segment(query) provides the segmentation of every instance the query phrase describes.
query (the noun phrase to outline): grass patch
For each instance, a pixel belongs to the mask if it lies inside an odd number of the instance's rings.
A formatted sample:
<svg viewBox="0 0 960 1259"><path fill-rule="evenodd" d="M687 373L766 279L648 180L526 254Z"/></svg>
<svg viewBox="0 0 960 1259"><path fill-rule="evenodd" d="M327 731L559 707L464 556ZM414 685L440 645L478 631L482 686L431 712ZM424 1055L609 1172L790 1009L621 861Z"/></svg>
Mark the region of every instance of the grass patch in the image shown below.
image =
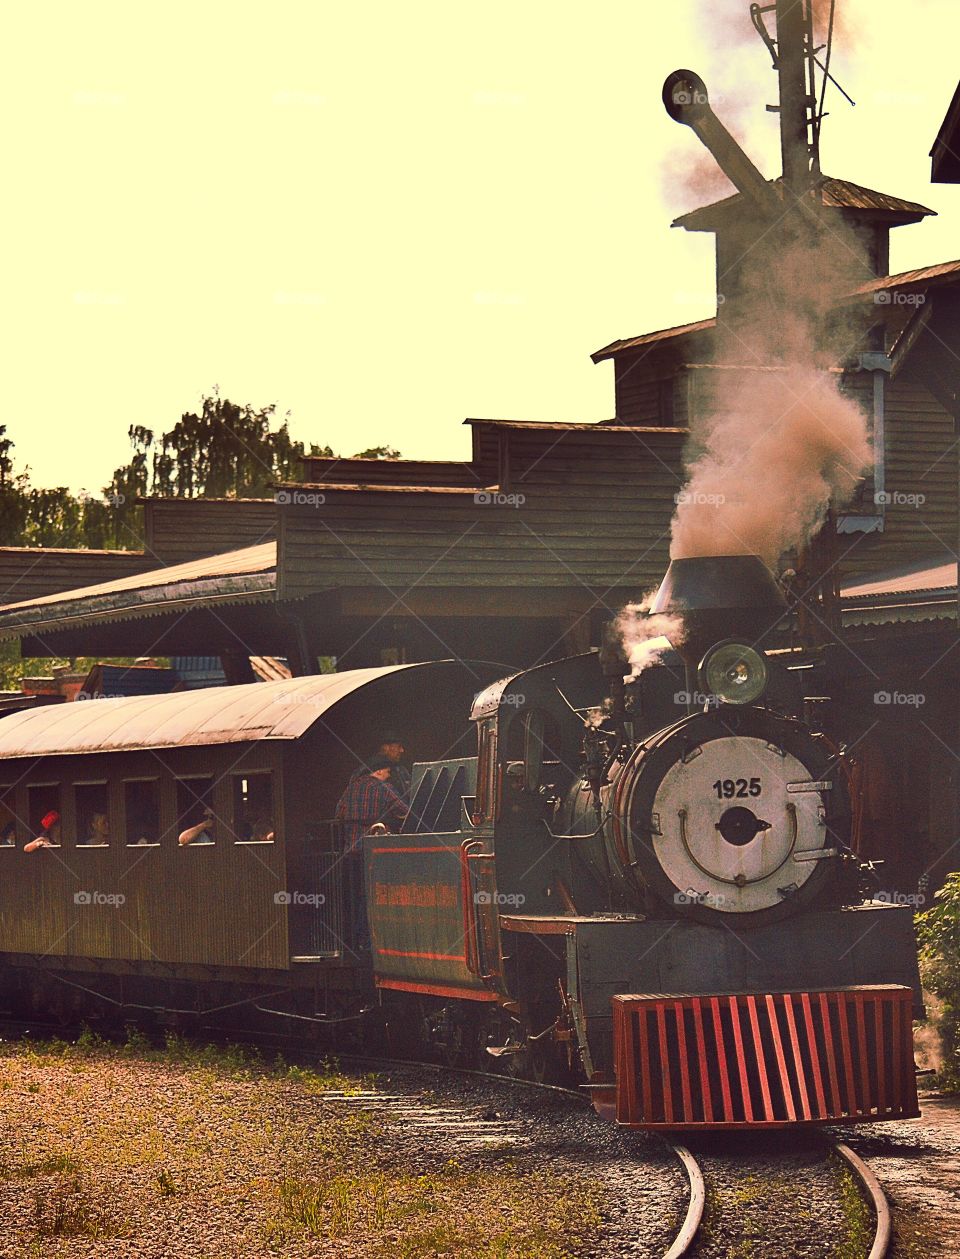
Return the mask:
<svg viewBox="0 0 960 1259"><path fill-rule="evenodd" d="M288 1064L280 1053L268 1058L257 1047L231 1042L217 1044L185 1037L173 1031L166 1032L163 1044L158 1046L133 1025L128 1025L124 1042L108 1040L85 1025L76 1041L70 1042L58 1038L16 1041L6 1047L7 1051L30 1060L44 1062L71 1060L78 1062L93 1059L132 1059L211 1072L237 1079L252 1079L266 1076L285 1079L311 1092L318 1093L335 1089L347 1093L358 1093L370 1087L377 1077L370 1074L360 1077L345 1075L334 1058L323 1059L314 1067ZM39 1092L39 1085L32 1084L27 1087L30 1092Z"/></svg>
<svg viewBox="0 0 960 1259"><path fill-rule="evenodd" d="M515 1169L508 1171L465 1171L452 1161L439 1174L414 1176L387 1170L338 1175L323 1181L287 1179L276 1188L278 1213L266 1230L268 1244L280 1245L305 1234L318 1239L367 1244L367 1253L386 1259L421 1259L447 1253L471 1259L563 1259L580 1251L600 1230L600 1184Z"/></svg>
<svg viewBox="0 0 960 1259"><path fill-rule="evenodd" d="M848 1165L832 1152L831 1157L839 1182L842 1207L846 1226L846 1236L835 1249L833 1253L836 1259L860 1259L870 1251L875 1235L875 1224L872 1210L864 1198L859 1181Z"/></svg>
<svg viewBox="0 0 960 1259"><path fill-rule="evenodd" d="M0 1162L0 1180L25 1179L41 1176L70 1173L79 1171L79 1164L72 1156L64 1154L51 1154L35 1163L10 1164L6 1162Z"/></svg>
<svg viewBox="0 0 960 1259"><path fill-rule="evenodd" d="M85 1237L95 1239L128 1235L129 1227L127 1221L114 1215L106 1202L96 1197L89 1186L77 1175L61 1179L50 1188L39 1188L33 1191L33 1221L37 1235L42 1238L63 1237Z"/></svg>

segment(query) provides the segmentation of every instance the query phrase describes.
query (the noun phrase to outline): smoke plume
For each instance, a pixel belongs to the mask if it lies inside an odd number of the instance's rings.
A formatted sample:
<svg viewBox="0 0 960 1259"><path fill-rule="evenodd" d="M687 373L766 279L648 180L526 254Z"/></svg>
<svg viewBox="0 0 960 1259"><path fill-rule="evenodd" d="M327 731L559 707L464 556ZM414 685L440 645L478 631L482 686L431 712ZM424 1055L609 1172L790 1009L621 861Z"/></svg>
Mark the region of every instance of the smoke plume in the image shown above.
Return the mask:
<svg viewBox="0 0 960 1259"><path fill-rule="evenodd" d="M714 366L699 371L687 458L687 484L679 494L672 529L671 558L725 554L758 554L773 567L785 550L806 543L822 523L829 505L843 506L850 499L872 458L865 415L855 402L841 393L838 365L856 349L860 332L858 316L837 317L837 298L866 278L861 248L836 222L824 220L818 230L806 223L783 226L764 240L743 243L748 255L732 281L717 338Z"/></svg>
<svg viewBox="0 0 960 1259"><path fill-rule="evenodd" d="M631 670L631 676L636 677L645 669L659 661L663 654L682 639L683 625L681 618L665 614L649 615L649 608L657 591L651 591L638 602L627 604L618 615L613 624L614 631L619 638Z"/></svg>

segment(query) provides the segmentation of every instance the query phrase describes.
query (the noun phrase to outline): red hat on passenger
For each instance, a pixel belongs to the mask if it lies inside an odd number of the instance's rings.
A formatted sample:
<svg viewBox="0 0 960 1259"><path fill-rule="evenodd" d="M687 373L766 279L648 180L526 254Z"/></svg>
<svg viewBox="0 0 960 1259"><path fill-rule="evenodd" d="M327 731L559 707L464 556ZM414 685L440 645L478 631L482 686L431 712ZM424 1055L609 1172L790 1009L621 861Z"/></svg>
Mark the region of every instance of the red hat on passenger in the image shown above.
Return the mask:
<svg viewBox="0 0 960 1259"><path fill-rule="evenodd" d="M41 818L41 825L43 829L48 830L55 825L60 822L60 815L57 811L51 810Z"/></svg>

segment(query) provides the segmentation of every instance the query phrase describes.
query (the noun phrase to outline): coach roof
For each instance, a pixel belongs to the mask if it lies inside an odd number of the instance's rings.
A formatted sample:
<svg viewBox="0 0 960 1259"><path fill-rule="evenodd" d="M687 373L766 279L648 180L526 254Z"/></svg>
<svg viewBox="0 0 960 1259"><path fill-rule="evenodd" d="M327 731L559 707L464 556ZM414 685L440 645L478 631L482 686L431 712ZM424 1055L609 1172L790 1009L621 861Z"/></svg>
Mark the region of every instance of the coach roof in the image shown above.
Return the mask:
<svg viewBox="0 0 960 1259"><path fill-rule="evenodd" d="M0 758L151 749L298 738L342 700L366 686L403 670L437 668L437 663L383 667L165 694L74 702L14 713L0 720Z"/></svg>

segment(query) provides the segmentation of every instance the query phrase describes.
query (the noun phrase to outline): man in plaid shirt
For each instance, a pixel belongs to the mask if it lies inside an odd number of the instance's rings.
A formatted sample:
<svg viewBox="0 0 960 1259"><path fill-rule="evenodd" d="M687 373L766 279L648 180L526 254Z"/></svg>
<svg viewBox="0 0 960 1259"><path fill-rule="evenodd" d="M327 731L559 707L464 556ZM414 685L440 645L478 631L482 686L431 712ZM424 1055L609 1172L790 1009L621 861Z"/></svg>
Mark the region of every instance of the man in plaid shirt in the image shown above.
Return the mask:
<svg viewBox="0 0 960 1259"><path fill-rule="evenodd" d="M397 830L407 811L407 804L389 783L394 763L387 757L380 755L372 758L366 769L352 777L337 806L335 816L341 822L347 897L346 904L352 908L353 945L358 953L370 950L370 936L364 884L362 837L376 822Z"/></svg>
<svg viewBox="0 0 960 1259"><path fill-rule="evenodd" d="M394 763L386 756L379 755L372 758L367 767L352 777L336 808L335 817L342 822L343 850L346 854L362 854L362 836L374 823L381 822L393 829L399 826L407 812L407 804L390 783Z"/></svg>

